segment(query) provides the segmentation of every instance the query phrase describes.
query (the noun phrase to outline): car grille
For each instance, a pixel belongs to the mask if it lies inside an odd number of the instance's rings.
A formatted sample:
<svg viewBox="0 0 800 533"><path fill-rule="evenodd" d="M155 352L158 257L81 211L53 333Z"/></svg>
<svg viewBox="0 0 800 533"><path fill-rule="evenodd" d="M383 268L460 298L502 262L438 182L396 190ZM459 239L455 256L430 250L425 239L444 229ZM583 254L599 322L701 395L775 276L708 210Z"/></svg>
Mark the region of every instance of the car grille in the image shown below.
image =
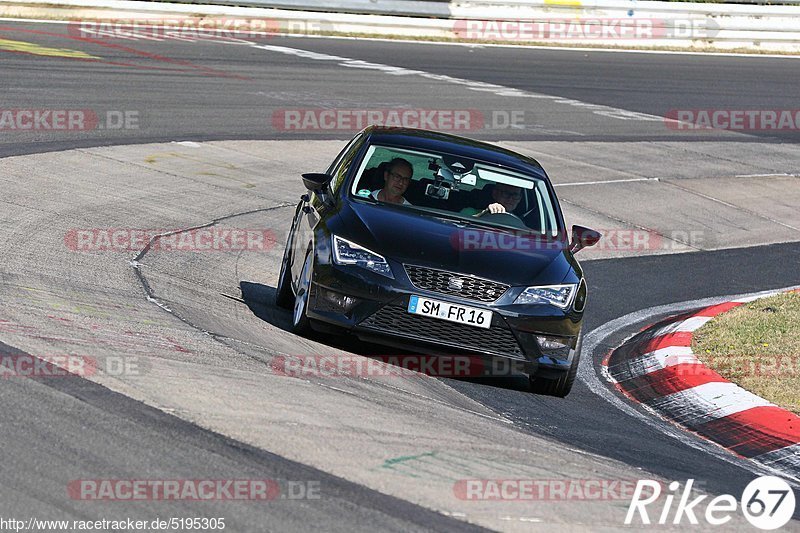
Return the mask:
<svg viewBox="0 0 800 533"><path fill-rule="evenodd" d="M514 355L520 358L524 358L522 350L514 335L510 330L494 326L488 329L476 327L408 313L403 307L391 306L385 306L363 321L360 326L389 333L399 334L405 336L441 344L457 345L460 349L481 351L509 355Z"/></svg>
<svg viewBox="0 0 800 533"><path fill-rule="evenodd" d="M420 289L445 294L458 296L467 299L485 302L494 302L504 294L509 287L508 285L480 278L467 276L456 273L446 271L410 265L404 265L407 274L413 285Z"/></svg>

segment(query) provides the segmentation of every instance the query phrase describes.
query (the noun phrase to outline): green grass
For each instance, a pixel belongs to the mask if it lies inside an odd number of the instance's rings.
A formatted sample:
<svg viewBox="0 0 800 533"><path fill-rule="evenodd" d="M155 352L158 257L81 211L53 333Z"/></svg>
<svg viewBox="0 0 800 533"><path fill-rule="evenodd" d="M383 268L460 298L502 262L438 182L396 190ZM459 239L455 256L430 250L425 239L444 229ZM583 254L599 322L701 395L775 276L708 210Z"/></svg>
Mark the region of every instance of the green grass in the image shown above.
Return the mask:
<svg viewBox="0 0 800 533"><path fill-rule="evenodd" d="M784 293L742 305L711 320L693 335L693 351L706 365L736 384L780 406L800 414L800 293Z"/></svg>

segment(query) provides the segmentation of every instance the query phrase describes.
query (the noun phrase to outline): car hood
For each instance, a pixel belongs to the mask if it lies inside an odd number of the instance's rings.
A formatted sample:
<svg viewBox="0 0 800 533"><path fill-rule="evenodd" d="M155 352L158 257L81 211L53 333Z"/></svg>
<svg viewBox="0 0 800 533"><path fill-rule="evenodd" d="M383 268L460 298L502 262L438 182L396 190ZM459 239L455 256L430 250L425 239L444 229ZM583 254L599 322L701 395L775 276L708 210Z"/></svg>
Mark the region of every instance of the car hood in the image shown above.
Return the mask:
<svg viewBox="0 0 800 533"><path fill-rule="evenodd" d="M560 242L544 242L531 239L512 230L495 229L462 221L445 219L411 209L366 203L346 202L339 214L347 229L347 234L341 236L383 255L389 260L469 274L517 286L554 284L562 282L570 273L573 259Z"/></svg>

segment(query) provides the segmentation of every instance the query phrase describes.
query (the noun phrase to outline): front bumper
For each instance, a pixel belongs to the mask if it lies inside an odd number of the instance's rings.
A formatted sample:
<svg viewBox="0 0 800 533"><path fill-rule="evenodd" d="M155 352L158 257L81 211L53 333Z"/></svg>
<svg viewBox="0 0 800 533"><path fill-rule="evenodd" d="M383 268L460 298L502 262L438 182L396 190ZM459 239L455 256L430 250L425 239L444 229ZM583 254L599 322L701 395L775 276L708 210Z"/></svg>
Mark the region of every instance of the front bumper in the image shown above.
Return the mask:
<svg viewBox="0 0 800 533"><path fill-rule="evenodd" d="M499 357L523 363L528 373L556 374L568 370L577 348L583 314L569 310L565 311L548 305L516 305L512 302L524 288L512 287L496 301L487 303L418 288L413 285L402 264L390 262L396 279L390 279L353 266L342 266L327 262L319 262L313 270L311 297L308 312L309 318L347 330L363 339L405 348L417 348L431 354L464 354ZM408 304L411 294L471 307L492 310L491 328L486 329L408 313ZM537 338L538 334L561 338L568 348L557 352L541 350ZM344 295L353 299L346 306L342 305Z"/></svg>

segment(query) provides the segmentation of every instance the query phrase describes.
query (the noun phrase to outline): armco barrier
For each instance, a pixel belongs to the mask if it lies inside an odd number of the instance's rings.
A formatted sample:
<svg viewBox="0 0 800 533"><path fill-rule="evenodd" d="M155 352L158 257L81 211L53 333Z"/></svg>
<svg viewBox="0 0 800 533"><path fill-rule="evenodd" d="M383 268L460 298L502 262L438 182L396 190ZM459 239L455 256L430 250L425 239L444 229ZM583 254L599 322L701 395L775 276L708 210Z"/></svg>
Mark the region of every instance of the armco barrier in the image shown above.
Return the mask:
<svg viewBox="0 0 800 533"><path fill-rule="evenodd" d="M310 0L236 0L237 7L206 3L180 4L161 2L110 0L0 0L0 16L86 19L194 17L240 17L267 18L294 33L361 34L518 44L524 42L573 46L592 45L619 47L668 48L692 50L732 50L800 52L800 5L760 5L611 0L473 0L469 2L451 2L408 0L392 0L377 2L366 0L339 0L324 7L338 12L315 11ZM614 30L626 26L644 29L643 33L632 34ZM243 3L254 7L239 7Z"/></svg>
<svg viewBox="0 0 800 533"><path fill-rule="evenodd" d="M444 0L396 0L386 1L364 0L336 0L321 2L309 0L193 0L189 3L249 6L308 11L317 11L347 13L436 17L451 18L455 11L464 10L477 12L488 9L503 8L526 8L534 6L543 6L556 7L560 4L567 8L581 5L585 7L595 7L615 4L627 9L633 6L639 8L642 2L600 0L576 2L569 0L555 1L533 0L471 0L467 2ZM704 6L718 12L724 13L737 4L756 7L767 4L774 6L791 6L800 4L799 0L728 0L723 3L699 3L694 6ZM691 4L684 2L671 2L679 9ZM662 1L648 2L668 7L670 2Z"/></svg>

